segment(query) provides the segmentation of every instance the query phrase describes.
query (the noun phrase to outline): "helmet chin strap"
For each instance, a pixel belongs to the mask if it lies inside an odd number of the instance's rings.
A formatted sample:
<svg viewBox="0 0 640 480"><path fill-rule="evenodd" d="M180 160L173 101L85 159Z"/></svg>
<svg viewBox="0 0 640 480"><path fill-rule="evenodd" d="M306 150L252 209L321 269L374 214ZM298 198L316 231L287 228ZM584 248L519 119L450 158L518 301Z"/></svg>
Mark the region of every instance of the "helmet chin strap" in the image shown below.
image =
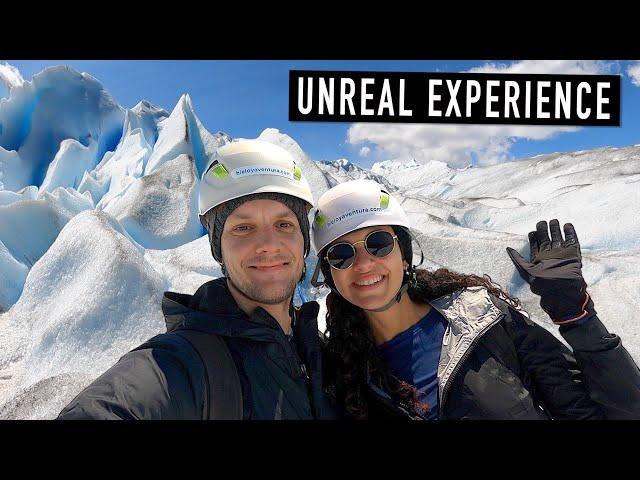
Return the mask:
<svg viewBox="0 0 640 480"><path fill-rule="evenodd" d="M380 312L385 311L392 307L394 304L399 303L403 294L408 290L409 286L409 281L404 281L398 292L388 303L381 307L376 309L362 309L365 310L375 312Z"/></svg>

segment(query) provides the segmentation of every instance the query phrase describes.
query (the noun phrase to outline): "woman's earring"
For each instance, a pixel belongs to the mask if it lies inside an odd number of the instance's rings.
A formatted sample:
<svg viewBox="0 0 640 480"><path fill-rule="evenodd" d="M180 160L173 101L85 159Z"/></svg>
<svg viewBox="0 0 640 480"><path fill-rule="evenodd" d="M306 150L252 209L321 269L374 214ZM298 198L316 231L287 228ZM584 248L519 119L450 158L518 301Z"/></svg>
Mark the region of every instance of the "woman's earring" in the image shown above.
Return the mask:
<svg viewBox="0 0 640 480"><path fill-rule="evenodd" d="M409 287L414 289L417 285L417 277L416 273L415 268L407 269L407 273L409 277Z"/></svg>

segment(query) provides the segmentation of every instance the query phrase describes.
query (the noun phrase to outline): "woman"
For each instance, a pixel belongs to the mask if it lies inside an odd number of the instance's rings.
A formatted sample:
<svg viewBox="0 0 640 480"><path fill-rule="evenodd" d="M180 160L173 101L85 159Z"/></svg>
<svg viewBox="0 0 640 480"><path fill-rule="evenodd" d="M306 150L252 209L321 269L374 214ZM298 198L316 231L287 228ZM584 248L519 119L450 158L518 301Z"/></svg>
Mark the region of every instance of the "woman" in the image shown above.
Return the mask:
<svg viewBox="0 0 640 480"><path fill-rule="evenodd" d="M370 180L359 180L338 184L319 199L311 236L320 260L312 281L317 285L319 269L331 291L327 298L327 340L325 361L328 388L347 418L482 419L550 419L640 418L640 372L616 335L609 334L596 315L581 274L580 248L572 225L566 224L564 240L557 220L551 220L551 239L547 233L547 222L539 222L536 232L530 232L531 262L525 260L512 249L507 249L520 274L540 297L542 307L560 327L561 333L572 347L573 353L543 328L531 321L516 301L486 277L459 274L442 268L432 272L414 267L409 220L397 201L380 185Z"/></svg>

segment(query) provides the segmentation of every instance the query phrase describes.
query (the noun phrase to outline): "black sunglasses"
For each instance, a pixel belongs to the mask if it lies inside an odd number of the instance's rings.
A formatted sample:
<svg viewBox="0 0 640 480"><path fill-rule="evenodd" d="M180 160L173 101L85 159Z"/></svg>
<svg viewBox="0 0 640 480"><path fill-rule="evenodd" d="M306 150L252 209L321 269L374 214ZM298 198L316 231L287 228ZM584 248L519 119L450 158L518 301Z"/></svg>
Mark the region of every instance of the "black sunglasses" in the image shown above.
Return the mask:
<svg viewBox="0 0 640 480"><path fill-rule="evenodd" d="M363 240L352 243L342 242L332 245L326 252L325 259L331 267L338 269L346 269L352 266L356 256L356 250L355 245L359 243L364 243L366 251L371 255L379 258L383 258L390 254L394 249L397 236L382 230L378 230L369 233Z"/></svg>

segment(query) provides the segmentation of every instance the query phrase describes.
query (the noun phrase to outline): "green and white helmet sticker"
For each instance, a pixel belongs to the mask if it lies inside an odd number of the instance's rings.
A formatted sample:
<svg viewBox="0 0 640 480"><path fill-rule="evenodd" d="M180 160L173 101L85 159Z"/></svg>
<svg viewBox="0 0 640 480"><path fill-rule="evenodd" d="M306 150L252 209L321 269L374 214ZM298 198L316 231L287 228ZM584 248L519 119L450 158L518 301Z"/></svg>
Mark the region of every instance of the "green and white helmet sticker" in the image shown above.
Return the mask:
<svg viewBox="0 0 640 480"><path fill-rule="evenodd" d="M386 192L382 192L380 196L380 198L379 205L381 209L386 209L389 205L389 196Z"/></svg>
<svg viewBox="0 0 640 480"><path fill-rule="evenodd" d="M228 171L223 164L219 163L215 164L217 165L211 167L209 171L211 175L219 179L221 179L229 175Z"/></svg>
<svg viewBox="0 0 640 480"><path fill-rule="evenodd" d="M315 217L314 220L320 227L324 226L326 222L326 218L320 211L316 211Z"/></svg>

